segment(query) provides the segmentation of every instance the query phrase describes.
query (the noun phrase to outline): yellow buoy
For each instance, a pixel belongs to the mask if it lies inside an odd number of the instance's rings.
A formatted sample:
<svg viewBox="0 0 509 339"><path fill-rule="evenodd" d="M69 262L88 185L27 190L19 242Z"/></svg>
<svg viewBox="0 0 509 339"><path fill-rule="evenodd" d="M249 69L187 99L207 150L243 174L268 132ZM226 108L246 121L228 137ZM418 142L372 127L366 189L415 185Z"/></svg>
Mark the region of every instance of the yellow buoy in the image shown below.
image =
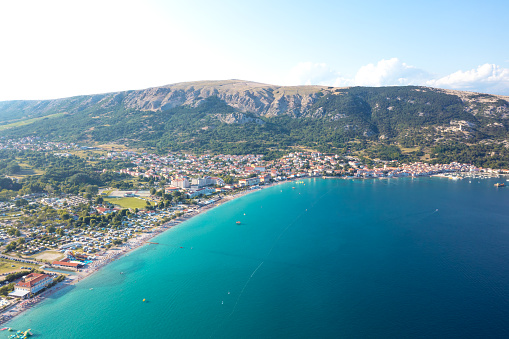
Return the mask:
<svg viewBox="0 0 509 339"><path fill-rule="evenodd" d="M147 301L145 300L147 299L143 299L143 302Z"/></svg>

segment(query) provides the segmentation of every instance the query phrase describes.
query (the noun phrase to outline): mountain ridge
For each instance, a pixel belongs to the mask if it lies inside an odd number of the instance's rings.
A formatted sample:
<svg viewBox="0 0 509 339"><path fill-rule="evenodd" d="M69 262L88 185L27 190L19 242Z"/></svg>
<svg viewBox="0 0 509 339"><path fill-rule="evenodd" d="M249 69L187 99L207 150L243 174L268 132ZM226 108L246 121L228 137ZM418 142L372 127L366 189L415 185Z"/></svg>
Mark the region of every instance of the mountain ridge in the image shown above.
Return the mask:
<svg viewBox="0 0 509 339"><path fill-rule="evenodd" d="M120 143L131 146L141 146L160 150L188 150L197 152L250 153L264 153L277 152L293 147L339 152L345 152L352 149L365 149L381 144L423 149L431 154L433 147L452 142L467 146L484 144L509 146L509 97L497 95L441 89L418 86L365 87L297 86L276 86L241 80L225 80L178 83L141 90L124 91L43 101L20 101L0 102L0 136L42 136L49 139L91 143Z"/></svg>
<svg viewBox="0 0 509 339"><path fill-rule="evenodd" d="M0 123L7 120L19 118L38 117L55 113L74 113L87 106L101 103L101 108L105 108L122 103L128 109L133 109L143 111L160 111L173 108L181 105L199 105L202 100L213 95L217 96L231 106L243 112L253 113L262 116L275 116L283 114L287 114L297 117L302 115L317 99L317 93L328 93L335 94L339 90L346 90L360 87L338 87L314 85L296 86L279 86L249 81L232 79L219 81L211 80L175 83L162 86L151 87L144 89L75 96L48 100L22 100L0 101ZM472 98L482 96L485 102L492 102L498 100L509 101L509 96L497 95L419 86L405 86L416 90L433 91L450 95L456 95L466 102L471 102ZM399 86L388 86L394 88Z"/></svg>

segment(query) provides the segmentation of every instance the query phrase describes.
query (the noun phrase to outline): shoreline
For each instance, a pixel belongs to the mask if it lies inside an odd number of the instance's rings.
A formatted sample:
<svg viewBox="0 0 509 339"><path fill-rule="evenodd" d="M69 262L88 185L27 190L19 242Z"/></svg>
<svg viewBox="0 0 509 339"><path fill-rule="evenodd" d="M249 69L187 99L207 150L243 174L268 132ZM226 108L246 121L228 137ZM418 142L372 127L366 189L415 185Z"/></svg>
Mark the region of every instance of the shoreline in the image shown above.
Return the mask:
<svg viewBox="0 0 509 339"><path fill-rule="evenodd" d="M64 281L61 282L40 294L30 299L25 300L21 300L11 306L0 312L0 326L14 319L55 293L76 284L97 272L106 266L110 263L119 259L133 251L145 245L150 244L150 240L194 217L226 203L247 195L254 192L282 184L304 179L303 177L290 180L275 182L268 185L258 186L261 188L250 190L245 190L232 195L228 195L215 202L183 215L178 218L174 219L152 229L150 233L144 233L134 238L129 239L127 242L118 247L106 250L99 258L90 264L87 268L77 271L75 275L68 274ZM73 273L73 271L68 272Z"/></svg>
<svg viewBox="0 0 509 339"><path fill-rule="evenodd" d="M99 255L100 257L93 262L86 268L76 272L70 271L65 280L40 294L30 299L18 301L0 312L0 326L22 315L27 311L57 292L61 291L68 287L76 284L97 272L112 262L120 259L131 252L148 244L153 244L150 240L194 217L213 209L226 203L242 197L254 192L286 183L290 183L305 179L359 179L363 180L370 179L390 179L388 178L361 178L329 177L321 176L323 177L315 177L295 178L290 180L274 182L268 185L261 186L257 189L250 189L244 190L232 195L228 195L215 202L171 220L159 226L154 227L149 233L143 233L134 238L129 239L128 241L120 246L109 249ZM442 176L425 176L429 178ZM402 177L396 177L393 179L398 179ZM63 295L67 292L64 291Z"/></svg>

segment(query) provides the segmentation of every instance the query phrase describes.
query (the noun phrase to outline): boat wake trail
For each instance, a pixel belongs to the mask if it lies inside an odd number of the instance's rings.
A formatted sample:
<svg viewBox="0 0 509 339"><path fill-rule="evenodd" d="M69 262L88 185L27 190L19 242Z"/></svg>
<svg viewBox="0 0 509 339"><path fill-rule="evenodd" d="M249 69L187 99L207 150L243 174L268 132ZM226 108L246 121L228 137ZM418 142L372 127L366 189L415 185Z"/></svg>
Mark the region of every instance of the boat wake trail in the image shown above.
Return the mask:
<svg viewBox="0 0 509 339"><path fill-rule="evenodd" d="M213 334L211 334L210 338L214 337L215 334L224 323L233 315L236 310L236 308L243 293L250 281L256 273L259 268L263 265L264 261L262 261L254 270L249 277L241 290L231 311L228 316L226 316L223 320L218 326L216 330ZM230 294L230 292L227 293Z"/></svg>
<svg viewBox="0 0 509 339"><path fill-rule="evenodd" d="M275 240L273 244L267 253L264 260L260 262L260 264L256 267L247 280L240 292L235 303L231 312L218 326L217 331L216 329L215 334L219 329L234 313L242 295L249 283L256 273L268 258L284 233L300 219L308 210L312 208L318 203L327 195L332 191L328 190L327 192L322 195L311 204L310 208L306 209L305 212L302 212L291 222L282 230ZM214 333L210 336L213 337Z"/></svg>
<svg viewBox="0 0 509 339"><path fill-rule="evenodd" d="M235 311L239 301L245 289L254 275L255 275L256 271L263 265L264 261L262 261L256 268L252 273L246 282L239 294L232 310L228 317L231 317Z"/></svg>
<svg viewBox="0 0 509 339"><path fill-rule="evenodd" d="M267 258L271 253L272 251L279 241L283 234L301 218L303 214L307 213L308 209L306 209L305 212L301 212L291 223L287 225L287 227L283 229L274 242L272 246L269 250L266 256ZM309 209L313 208L316 204L320 202L323 198L331 192L331 190L329 190L321 196L312 203Z"/></svg>

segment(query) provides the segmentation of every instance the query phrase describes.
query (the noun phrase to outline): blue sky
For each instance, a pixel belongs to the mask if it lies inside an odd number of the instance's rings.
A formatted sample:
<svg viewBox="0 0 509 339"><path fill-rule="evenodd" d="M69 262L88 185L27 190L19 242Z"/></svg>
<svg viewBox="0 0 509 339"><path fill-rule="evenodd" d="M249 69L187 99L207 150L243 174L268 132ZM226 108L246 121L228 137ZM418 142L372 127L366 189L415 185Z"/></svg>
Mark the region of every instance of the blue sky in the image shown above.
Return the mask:
<svg viewBox="0 0 509 339"><path fill-rule="evenodd" d="M186 1L105 1L91 0L84 2L53 0L38 1L29 0L0 3L0 100L27 99L44 99L151 87L185 81L206 80L241 79L279 85L315 84L337 86L419 85L509 95L509 29L506 23L509 1L432 1L421 2L397 1L259 1L255 2L190 0Z"/></svg>

